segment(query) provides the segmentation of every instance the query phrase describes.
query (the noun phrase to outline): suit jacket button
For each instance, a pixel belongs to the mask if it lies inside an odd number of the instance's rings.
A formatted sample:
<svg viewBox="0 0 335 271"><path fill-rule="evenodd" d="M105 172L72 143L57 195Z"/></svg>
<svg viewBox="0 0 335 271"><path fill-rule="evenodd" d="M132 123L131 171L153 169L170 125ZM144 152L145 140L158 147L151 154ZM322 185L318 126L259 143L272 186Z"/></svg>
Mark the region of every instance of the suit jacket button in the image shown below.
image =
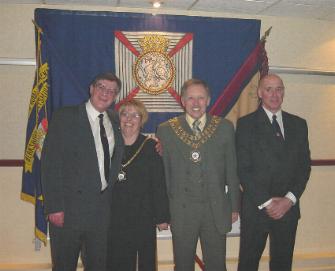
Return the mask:
<svg viewBox="0 0 335 271"><path fill-rule="evenodd" d="M81 190L77 190L78 195L79 194L82 194L82 191Z"/></svg>

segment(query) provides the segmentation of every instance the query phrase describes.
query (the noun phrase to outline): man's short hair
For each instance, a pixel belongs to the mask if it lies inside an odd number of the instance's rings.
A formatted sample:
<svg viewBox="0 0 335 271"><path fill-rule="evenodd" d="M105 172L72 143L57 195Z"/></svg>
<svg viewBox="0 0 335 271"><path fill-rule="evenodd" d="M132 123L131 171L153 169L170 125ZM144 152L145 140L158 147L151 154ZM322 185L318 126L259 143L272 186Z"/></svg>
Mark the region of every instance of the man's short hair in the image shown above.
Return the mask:
<svg viewBox="0 0 335 271"><path fill-rule="evenodd" d="M194 85L200 85L204 87L209 97L211 96L210 90L207 83L201 79L193 78L184 82L184 83L181 89L181 97L185 97L187 89L191 86Z"/></svg>
<svg viewBox="0 0 335 271"><path fill-rule="evenodd" d="M105 72L107 73L101 73L96 76L93 80L90 85L93 86L94 86L98 83L96 82L103 80L107 80L112 82L116 82L116 83L118 87L118 93L121 89L121 85L122 87L121 81L116 75L110 72Z"/></svg>

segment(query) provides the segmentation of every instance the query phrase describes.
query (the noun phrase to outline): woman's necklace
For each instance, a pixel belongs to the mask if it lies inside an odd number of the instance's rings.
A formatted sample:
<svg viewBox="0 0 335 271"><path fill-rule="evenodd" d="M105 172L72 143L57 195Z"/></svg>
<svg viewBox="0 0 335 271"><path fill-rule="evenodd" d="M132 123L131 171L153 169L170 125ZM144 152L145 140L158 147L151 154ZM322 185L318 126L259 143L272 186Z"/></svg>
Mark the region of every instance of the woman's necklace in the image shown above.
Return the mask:
<svg viewBox="0 0 335 271"><path fill-rule="evenodd" d="M149 139L147 136L141 145L134 154L127 162L123 164L121 162L121 169L118 174L118 181L121 182L126 180L126 172L124 170L128 165L132 163L132 162L137 156L141 151L144 145Z"/></svg>

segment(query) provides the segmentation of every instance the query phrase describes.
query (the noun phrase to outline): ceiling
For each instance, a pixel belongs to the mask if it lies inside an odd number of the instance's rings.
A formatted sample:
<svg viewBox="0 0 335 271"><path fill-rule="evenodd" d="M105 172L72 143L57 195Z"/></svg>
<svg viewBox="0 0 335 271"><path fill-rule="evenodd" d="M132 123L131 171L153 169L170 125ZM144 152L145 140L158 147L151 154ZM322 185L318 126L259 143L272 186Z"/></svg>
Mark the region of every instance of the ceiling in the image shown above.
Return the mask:
<svg viewBox="0 0 335 271"><path fill-rule="evenodd" d="M163 3L160 9L168 11L176 10L181 11L213 12L232 13L251 15L285 16L332 21L335 21L335 0L162 0ZM152 8L151 0L71 0L67 1L61 0L0 0L0 3L13 4L39 4L62 5L91 5L106 6L116 8L143 8L145 9Z"/></svg>

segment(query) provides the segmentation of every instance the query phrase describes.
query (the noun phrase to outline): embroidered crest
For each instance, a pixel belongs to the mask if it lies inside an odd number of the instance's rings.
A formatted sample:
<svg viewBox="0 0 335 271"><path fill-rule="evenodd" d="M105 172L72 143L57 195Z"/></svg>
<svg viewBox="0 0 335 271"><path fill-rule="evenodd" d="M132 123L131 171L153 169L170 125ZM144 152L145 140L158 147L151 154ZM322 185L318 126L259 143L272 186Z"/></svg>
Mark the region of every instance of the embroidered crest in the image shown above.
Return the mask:
<svg viewBox="0 0 335 271"><path fill-rule="evenodd" d="M133 75L136 82L144 91L150 94L157 95L168 89L171 85L175 77L175 68L170 57L169 57L167 53L167 49L169 44L169 40L163 36L155 35L149 35L139 40L139 43L143 53L139 56L133 67Z"/></svg>
<svg viewBox="0 0 335 271"><path fill-rule="evenodd" d="M35 147L36 151L36 156L37 154L38 159L41 159L42 147L43 149L44 142L48 129L48 121L45 117L40 123L37 130L36 137L36 143Z"/></svg>
<svg viewBox="0 0 335 271"><path fill-rule="evenodd" d="M125 101L134 98L141 100L144 104L149 112L184 112L180 102L180 91L183 82L192 77L193 33L161 32L143 31L145 32L119 31L115 31L115 64L116 74L123 82L121 91L116 101L116 109Z"/></svg>

